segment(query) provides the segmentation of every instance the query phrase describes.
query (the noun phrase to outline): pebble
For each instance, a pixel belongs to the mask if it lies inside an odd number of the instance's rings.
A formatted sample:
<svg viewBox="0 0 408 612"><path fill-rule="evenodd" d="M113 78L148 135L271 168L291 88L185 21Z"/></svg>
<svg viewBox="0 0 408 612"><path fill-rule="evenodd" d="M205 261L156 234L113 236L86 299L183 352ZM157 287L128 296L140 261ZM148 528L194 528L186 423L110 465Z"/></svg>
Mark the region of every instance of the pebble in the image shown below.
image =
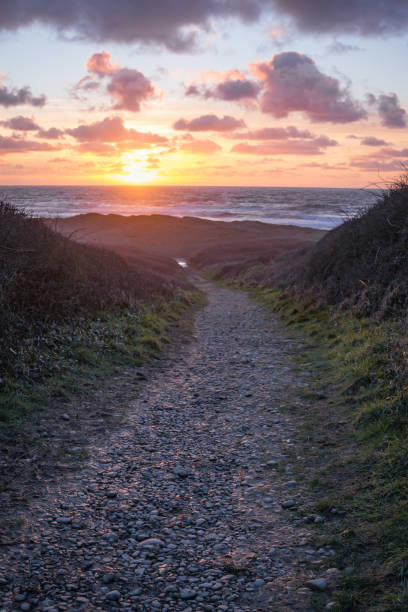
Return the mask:
<svg viewBox="0 0 408 612"><path fill-rule="evenodd" d="M282 508L287 509L289 509L297 507L297 504L295 500L291 499L292 500L286 500L281 503Z"/></svg>
<svg viewBox="0 0 408 612"><path fill-rule="evenodd" d="M113 591L109 591L106 595L106 599L114 601L119 600L121 596L121 593L117 590L111 590Z"/></svg>
<svg viewBox="0 0 408 612"><path fill-rule="evenodd" d="M181 590L180 595L181 599L186 600L194 599L197 595L197 593L191 589L187 588L185 588Z"/></svg>
<svg viewBox="0 0 408 612"><path fill-rule="evenodd" d="M316 579L310 580L305 583L305 586L309 588L314 591L322 592L326 590L327 590L328 586L327 581L323 578L320 578Z"/></svg>
<svg viewBox="0 0 408 612"><path fill-rule="evenodd" d="M122 423L111 427L109 437L90 446L90 463L77 473L55 484L46 482L50 492L33 498L18 544L0 549L0 611L13 612L17 609L60 612L79 609L112 612L120 609L168 612L258 612L261 599L264 610L308 609L311 587L302 591L304 559L327 558L328 548L321 557L298 545L299 541L311 542L307 525L288 511L302 505L305 494L301 477L290 462L288 449L295 445L298 422L288 408L300 376L291 366L300 346L288 339L271 314L241 291L204 285L209 295L209 306L198 312L193 341L182 347L169 348L169 356L141 377L129 367L129 380L120 374L111 387L103 385L91 399L101 413L114 416L117 405L128 406ZM286 469L283 475L273 468L281 465ZM308 382L305 371L300 382Z"/></svg>

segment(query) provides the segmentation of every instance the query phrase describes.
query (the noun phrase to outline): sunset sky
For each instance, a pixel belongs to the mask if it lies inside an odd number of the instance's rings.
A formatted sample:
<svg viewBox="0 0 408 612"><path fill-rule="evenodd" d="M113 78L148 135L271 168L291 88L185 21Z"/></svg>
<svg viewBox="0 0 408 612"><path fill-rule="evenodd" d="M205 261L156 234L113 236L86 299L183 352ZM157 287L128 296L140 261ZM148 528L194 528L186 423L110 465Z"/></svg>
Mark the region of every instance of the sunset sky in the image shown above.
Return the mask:
<svg viewBox="0 0 408 612"><path fill-rule="evenodd" d="M363 187L392 180L408 162L408 82L405 74L408 51L408 2L397 0L307 0L87 0L2 0L0 7L1 68L0 73L0 185L135 184Z"/></svg>

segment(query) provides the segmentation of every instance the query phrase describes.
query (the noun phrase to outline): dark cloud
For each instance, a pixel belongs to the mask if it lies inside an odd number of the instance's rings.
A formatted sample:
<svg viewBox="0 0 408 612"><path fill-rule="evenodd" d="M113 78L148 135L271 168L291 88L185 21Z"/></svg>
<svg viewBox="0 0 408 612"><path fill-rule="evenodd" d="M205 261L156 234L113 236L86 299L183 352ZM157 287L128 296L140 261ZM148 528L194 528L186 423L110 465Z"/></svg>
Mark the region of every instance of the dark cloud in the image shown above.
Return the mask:
<svg viewBox="0 0 408 612"><path fill-rule="evenodd" d="M214 18L236 18L246 22L253 22L273 9L290 18L302 31L324 33L356 33L365 35L405 33L408 23L408 4L403 0L356 0L345 2L334 0L240 0L152 0L123 0L119 3L114 0L76 0L51 2L47 0L2 0L0 10L0 29L11 31L35 23L42 23L70 36L73 40L82 39L97 42L106 41L131 43L136 42L160 44L175 52L194 50L198 31L208 31L212 26Z"/></svg>
<svg viewBox="0 0 408 612"><path fill-rule="evenodd" d="M188 153L199 154L213 154L217 152L222 150L221 146L213 141L209 140L197 140L193 139L195 140L185 142L181 147L181 150Z"/></svg>
<svg viewBox="0 0 408 612"><path fill-rule="evenodd" d="M255 82L244 77L238 78L228 78L210 87L202 86L200 87L194 84L190 85L186 91L186 96L192 96L194 95L202 97L206 99L211 98L228 101L239 101L256 99L260 91L260 86Z"/></svg>
<svg viewBox="0 0 408 612"><path fill-rule="evenodd" d="M408 24L408 3L403 0L351 0L344 2L337 0L284 0L273 0L273 5L284 15L291 17L300 29L307 32L324 33L330 32L339 33L351 33L367 35L380 34L384 35L400 33L405 34Z"/></svg>
<svg viewBox="0 0 408 612"><path fill-rule="evenodd" d="M47 0L18 0L2 0L0 11L0 28L13 31L22 26L38 22L70 34L74 33L80 38L91 41L136 42L161 44L173 51L179 52L193 49L196 43L196 30L208 31L211 26L211 19L218 17L235 17L245 21L254 21L259 17L263 10L272 4L270 0L174 0L170 2L165 0L121 0L119 4L113 0L75 0L51 2Z"/></svg>
<svg viewBox="0 0 408 612"><path fill-rule="evenodd" d="M186 96L199 96L204 99L213 98L217 100L225 100L228 102L234 102L253 100L257 98L261 88L257 83L243 76L236 77L227 77L218 83L209 87L204 85L200 86L193 83L186 90Z"/></svg>
<svg viewBox="0 0 408 612"><path fill-rule="evenodd" d="M150 80L137 70L128 68L121 68L119 63L111 64L111 55L104 51L93 54L88 60L86 66L90 74L82 78L78 83L74 89L74 95L82 91L91 91L100 87L101 82L105 80L106 86L106 90L111 96L115 102L113 108L117 110L127 110L136 112L140 111L141 103L154 96L156 92L154 87Z"/></svg>
<svg viewBox="0 0 408 612"><path fill-rule="evenodd" d="M368 98L369 104L376 107L380 116L382 125L393 128L400 128L407 127L407 112L400 106L398 98L394 92L389 94L380 94L379 96L375 96L372 94L368 94Z"/></svg>
<svg viewBox="0 0 408 612"><path fill-rule="evenodd" d="M41 107L45 105L46 101L46 97L43 95L36 97L32 94L30 87L26 86L19 89L15 88L10 89L4 85L0 84L0 106L7 107L23 105L30 105L36 107ZM2 9L0 6L0 16Z"/></svg>
<svg viewBox="0 0 408 612"><path fill-rule="evenodd" d="M0 155L10 154L15 153L25 153L33 151L37 151L37 152L58 150L58 148L51 145L47 143L39 143L34 141L14 138L15 137L8 137L0 136Z"/></svg>
<svg viewBox="0 0 408 612"><path fill-rule="evenodd" d="M263 155L267 156L272 155L288 154L299 155L317 155L322 154L327 147L332 147L338 144L335 140L330 139L326 136L322 136L314 139L296 140L291 140L271 142L265 142L258 144L241 143L234 146L230 152L245 154Z"/></svg>
<svg viewBox="0 0 408 612"><path fill-rule="evenodd" d="M208 131L227 132L246 127L244 120L239 120L231 116L225 115L220 118L213 114L209 114L198 117L191 120L187 120L182 118L177 121L172 125L175 130L181 130L193 132L200 131Z"/></svg>
<svg viewBox="0 0 408 612"><path fill-rule="evenodd" d="M353 100L347 89L341 86L338 80L321 72L310 57L296 52L283 52L274 56L270 62L258 62L252 65L253 72L262 84L263 92L260 102L261 110L278 118L286 117L292 112L300 111L304 113L314 122L322 122L345 123L359 120L366 117L367 113L357 101Z"/></svg>
<svg viewBox="0 0 408 612"><path fill-rule="evenodd" d="M34 131L40 129L39 125L31 118L20 115L11 118L5 121L1 121L0 124L1 126L18 131Z"/></svg>
<svg viewBox="0 0 408 612"><path fill-rule="evenodd" d="M361 144L363 145L370 146L381 146L389 144L389 143L381 139L379 139L375 137L366 137L361 140Z"/></svg>

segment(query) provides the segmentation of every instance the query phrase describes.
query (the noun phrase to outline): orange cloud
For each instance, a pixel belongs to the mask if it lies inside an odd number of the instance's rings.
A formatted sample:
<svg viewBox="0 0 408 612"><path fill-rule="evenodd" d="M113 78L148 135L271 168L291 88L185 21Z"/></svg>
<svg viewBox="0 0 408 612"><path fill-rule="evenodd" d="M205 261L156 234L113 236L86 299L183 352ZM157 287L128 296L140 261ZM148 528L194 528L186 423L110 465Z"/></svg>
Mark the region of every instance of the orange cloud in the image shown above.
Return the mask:
<svg viewBox="0 0 408 612"><path fill-rule="evenodd" d="M181 150L188 153L197 154L212 154L222 150L221 146L213 141L209 140L193 140L188 142L187 142L181 146Z"/></svg>

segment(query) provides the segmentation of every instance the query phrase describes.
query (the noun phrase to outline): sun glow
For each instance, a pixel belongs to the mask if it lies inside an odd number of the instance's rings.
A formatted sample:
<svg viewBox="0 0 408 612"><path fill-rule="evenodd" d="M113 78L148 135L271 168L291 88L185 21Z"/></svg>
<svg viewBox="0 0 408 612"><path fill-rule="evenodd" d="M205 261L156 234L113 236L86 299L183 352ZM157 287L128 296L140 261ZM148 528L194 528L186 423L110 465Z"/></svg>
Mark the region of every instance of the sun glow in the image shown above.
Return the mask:
<svg viewBox="0 0 408 612"><path fill-rule="evenodd" d="M129 153L125 153L123 157L123 166L122 173L116 176L123 182L140 184L138 183L149 183L154 182L158 174L158 169L151 166L154 166L151 161L142 155L135 156L134 154Z"/></svg>

